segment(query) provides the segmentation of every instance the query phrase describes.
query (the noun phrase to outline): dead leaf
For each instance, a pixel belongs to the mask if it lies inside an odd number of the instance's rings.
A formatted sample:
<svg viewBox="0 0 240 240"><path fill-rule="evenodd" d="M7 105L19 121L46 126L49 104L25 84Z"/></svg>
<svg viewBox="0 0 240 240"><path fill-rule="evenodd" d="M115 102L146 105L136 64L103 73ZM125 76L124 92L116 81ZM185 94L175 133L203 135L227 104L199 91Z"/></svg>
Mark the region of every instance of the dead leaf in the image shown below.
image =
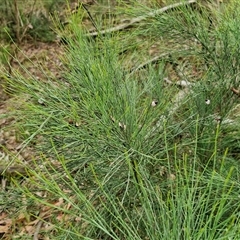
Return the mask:
<svg viewBox="0 0 240 240"><path fill-rule="evenodd" d="M11 228L12 222L12 220L10 219L4 219L6 220L1 220L0 223L0 233L8 233L10 228Z"/></svg>

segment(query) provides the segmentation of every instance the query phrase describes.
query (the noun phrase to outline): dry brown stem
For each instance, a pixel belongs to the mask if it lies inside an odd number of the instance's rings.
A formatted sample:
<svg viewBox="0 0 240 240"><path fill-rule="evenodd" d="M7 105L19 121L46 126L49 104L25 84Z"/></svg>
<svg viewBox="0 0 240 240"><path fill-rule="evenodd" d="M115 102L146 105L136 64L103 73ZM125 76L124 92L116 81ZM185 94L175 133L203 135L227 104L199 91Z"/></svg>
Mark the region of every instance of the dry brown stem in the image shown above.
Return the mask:
<svg viewBox="0 0 240 240"><path fill-rule="evenodd" d="M231 89L233 93L239 96L240 96L240 90L235 89L237 88L232 87Z"/></svg>
<svg viewBox="0 0 240 240"><path fill-rule="evenodd" d="M118 31L128 28L135 24L145 20L150 17L153 17L159 14L161 14L169 10L182 6L195 3L198 1L196 0L187 0L189 1L177 3L169 5L157 10L151 12L143 16L140 16L132 19L127 22L105 30L98 31L87 34L87 36L91 36L104 35L104 34Z"/></svg>

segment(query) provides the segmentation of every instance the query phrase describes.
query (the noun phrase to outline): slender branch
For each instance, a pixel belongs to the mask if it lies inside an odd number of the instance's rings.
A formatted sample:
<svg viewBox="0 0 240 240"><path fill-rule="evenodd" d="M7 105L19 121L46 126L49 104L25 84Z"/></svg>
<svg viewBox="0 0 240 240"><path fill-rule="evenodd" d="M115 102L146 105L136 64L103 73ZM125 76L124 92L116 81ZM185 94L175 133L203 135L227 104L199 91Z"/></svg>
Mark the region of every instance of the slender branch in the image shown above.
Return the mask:
<svg viewBox="0 0 240 240"><path fill-rule="evenodd" d="M81 3L83 4L81 4L83 8L84 8L88 15L93 25L97 32L95 32L97 36L99 32L99 31L97 26L90 12L86 6L84 5L86 4Z"/></svg>
<svg viewBox="0 0 240 240"><path fill-rule="evenodd" d="M130 71L130 75L134 74L136 72L141 69L145 68L147 65L156 63L160 61L161 59L168 58L173 54L177 52L178 52L178 53L183 51L190 50L190 48L185 48L179 51L174 51L166 52L152 58L153 59L148 60L145 62L141 64L135 68L132 68ZM181 77L183 77L182 75Z"/></svg>
<svg viewBox="0 0 240 240"><path fill-rule="evenodd" d="M21 166L11 166L7 168L5 167L7 166L0 165L0 176L4 175L7 176L12 176L16 174L27 175L28 173L25 167Z"/></svg>
<svg viewBox="0 0 240 240"><path fill-rule="evenodd" d="M183 80L178 81L175 83L168 79L169 78L164 78L164 80L167 84L172 85L176 85L181 87L182 88L175 96L173 101L172 102L172 106L169 111L168 115L171 116L175 113L182 103L183 99L191 92L190 87L193 85L187 81ZM145 136L146 138L146 139L150 137L152 133L156 132L154 131L159 131L163 129L164 124L165 120L166 122L167 116L163 115L161 115L159 119L155 124L149 133Z"/></svg>
<svg viewBox="0 0 240 240"><path fill-rule="evenodd" d="M233 87L231 89L233 93L239 96L240 98L240 90L238 90Z"/></svg>
<svg viewBox="0 0 240 240"><path fill-rule="evenodd" d="M38 235L40 231L41 227L43 223L41 220L40 220L36 226L36 228L33 238L33 240L38 240L39 239Z"/></svg>
<svg viewBox="0 0 240 240"><path fill-rule="evenodd" d="M198 1L196 0L187 0L189 1L177 3L169 5L157 10L151 12L143 16L141 16L131 19L128 23L124 23L108 29L95 32L93 32L86 35L89 36L96 36L100 34L103 35L107 33L109 33L119 31L130 27L135 24L145 20L150 17L153 17L159 14L161 14L172 9L182 6L195 3Z"/></svg>
<svg viewBox="0 0 240 240"><path fill-rule="evenodd" d="M175 83L168 79L169 78L164 78L164 80L167 84L172 85L176 85L181 87L181 90L176 94L172 103L172 107L170 109L168 113L169 116L172 116L178 109L181 105L185 97L190 94L192 93L191 87L194 86L194 83L191 83L185 80L182 80L178 81ZM148 138L151 134L157 130L159 131L160 128L160 131L163 127L167 117L164 115L162 115L153 127L151 131L146 135L146 138ZM222 121L222 124L230 124L234 123L234 120L227 118ZM238 90L233 87L232 86L231 90L233 93L239 96L240 96L240 90ZM213 114L213 119L217 122L222 118L220 117L215 114ZM210 104L208 103L206 102L206 104Z"/></svg>
<svg viewBox="0 0 240 240"><path fill-rule="evenodd" d="M172 53L163 53L159 55L154 57L151 59L141 64L137 67L131 70L130 73L131 74L132 74L141 69L146 67L148 65L153 63L157 63L161 59L169 56Z"/></svg>
<svg viewBox="0 0 240 240"><path fill-rule="evenodd" d="M14 11L15 15L16 27L16 34L17 42L20 43L20 14L18 6L17 0L14 0Z"/></svg>

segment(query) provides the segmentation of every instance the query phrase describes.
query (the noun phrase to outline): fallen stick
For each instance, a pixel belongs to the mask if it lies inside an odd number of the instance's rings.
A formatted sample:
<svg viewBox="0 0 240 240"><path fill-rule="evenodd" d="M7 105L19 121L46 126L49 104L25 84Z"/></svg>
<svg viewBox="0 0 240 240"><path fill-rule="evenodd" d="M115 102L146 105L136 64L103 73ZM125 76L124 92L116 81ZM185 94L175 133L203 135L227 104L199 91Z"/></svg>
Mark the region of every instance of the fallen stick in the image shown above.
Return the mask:
<svg viewBox="0 0 240 240"><path fill-rule="evenodd" d="M181 105L185 97L192 92L191 89L192 86L194 86L194 83L191 83L186 80L182 80L178 81L175 83L168 79L169 78L164 78L164 80L167 84L172 85L176 85L181 87L181 90L176 94L172 103L172 106L168 113L168 116L171 116L174 114ZM150 135L158 129L158 131L163 129L164 124L165 120L166 122L167 116L163 115L162 115L153 127L152 129L146 137L148 138ZM215 114L211 114L213 115L208 115L210 116L214 119L216 123L220 123L221 118L222 117ZM234 120L227 118L221 122L223 124L233 124L234 122ZM240 96L240 90L238 90L233 87L231 89L233 93L238 94L236 95ZM208 99L206 99L205 104L210 104L210 100Z"/></svg>
<svg viewBox="0 0 240 240"><path fill-rule="evenodd" d="M131 19L128 23L124 23L108 29L99 31L91 32L87 34L87 36L91 36L104 35L104 34L118 31L128 28L133 25L147 19L147 18L157 16L155 15L161 14L169 10L182 6L195 3L198 1L196 0L187 0L189 1L177 3L166 6L162 8L149 13L143 16L141 16Z"/></svg>
<svg viewBox="0 0 240 240"><path fill-rule="evenodd" d="M41 220L40 220L36 226L36 229L34 233L33 240L37 240L40 238L38 236L43 223Z"/></svg>
<svg viewBox="0 0 240 240"><path fill-rule="evenodd" d="M133 69L130 71L130 75L136 72L141 69L146 67L147 65L155 63L166 57L167 57L172 53L163 53L141 64L137 67Z"/></svg>
<svg viewBox="0 0 240 240"><path fill-rule="evenodd" d="M238 90L233 87L231 89L233 93L239 96L240 96L240 90Z"/></svg>
<svg viewBox="0 0 240 240"><path fill-rule="evenodd" d="M175 83L174 83L170 80L168 78L164 78L164 81L169 84L171 85L175 85L174 84L183 88L183 89L178 92L174 98L173 102L172 103L172 107L169 111L168 115L171 116L174 114L182 103L183 100L190 92L189 88L191 87L191 83L185 80L181 80ZM151 134L157 130L162 129L167 118L167 116L163 115L162 115L153 127L152 129L146 137L148 138Z"/></svg>
<svg viewBox="0 0 240 240"><path fill-rule="evenodd" d="M11 176L20 174L23 175L27 175L29 174L26 168L22 166L11 166L9 167L0 165L0 176Z"/></svg>

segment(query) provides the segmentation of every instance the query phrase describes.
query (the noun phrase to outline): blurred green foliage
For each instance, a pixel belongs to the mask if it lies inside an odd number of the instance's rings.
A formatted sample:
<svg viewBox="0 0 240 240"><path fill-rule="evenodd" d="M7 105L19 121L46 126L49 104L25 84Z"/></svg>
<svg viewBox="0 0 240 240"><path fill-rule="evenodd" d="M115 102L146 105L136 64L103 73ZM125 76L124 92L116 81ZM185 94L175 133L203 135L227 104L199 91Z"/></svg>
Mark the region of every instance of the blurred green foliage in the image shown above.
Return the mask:
<svg viewBox="0 0 240 240"><path fill-rule="evenodd" d="M52 15L57 15L55 16L61 15L65 8L67 8L67 1L63 0L33 0L29 1L9 0L2 0L0 4L0 13L1 11L0 20L0 39L5 41L11 39L18 43L23 42L21 41L26 40L40 41L47 42L55 40L55 34L53 30L53 26Z"/></svg>

